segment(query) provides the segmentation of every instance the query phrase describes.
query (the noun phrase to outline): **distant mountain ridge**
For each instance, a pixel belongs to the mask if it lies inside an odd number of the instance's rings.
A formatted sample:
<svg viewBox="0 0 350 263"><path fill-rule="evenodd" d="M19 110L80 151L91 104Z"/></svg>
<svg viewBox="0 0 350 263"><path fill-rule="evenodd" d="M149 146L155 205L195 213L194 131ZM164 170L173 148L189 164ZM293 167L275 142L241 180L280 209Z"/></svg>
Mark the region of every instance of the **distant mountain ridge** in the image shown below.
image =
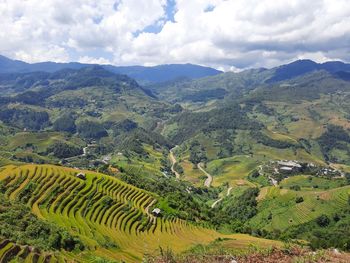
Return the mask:
<svg viewBox="0 0 350 263"><path fill-rule="evenodd" d="M142 84L158 83L168 81L179 78L186 78L195 79L209 76L213 76L222 73L221 71L208 67L190 64L167 64L165 65L160 65L152 67L138 66L124 66L100 65L104 68L114 73L127 75L132 78L133 78ZM24 73L41 71L50 73L64 69L80 69L85 67L95 65L93 64L87 64L75 62L65 63L48 62L34 63L32 64L17 60L13 60L0 55L0 73Z"/></svg>
<svg viewBox="0 0 350 263"><path fill-rule="evenodd" d="M298 60L291 63L277 67L275 69L274 76L269 79L268 82L274 82L286 80L303 75L309 73L313 71L324 70L330 73L334 73L342 71L346 72L350 70L350 65L340 61L331 61L323 63L317 63L311 60Z"/></svg>
<svg viewBox="0 0 350 263"><path fill-rule="evenodd" d="M240 98L246 93L259 87L278 85L284 82L289 82L293 80L299 81L299 78L301 78L318 73L331 82L336 80L350 81L350 64L338 61L332 61L323 63L319 63L309 60L298 60L291 63L268 69L264 68L250 69L239 72L226 72L218 75L205 77L200 79L180 79L148 86L158 97L167 101L172 102L190 101L195 102L204 102L215 99L221 99L225 97L236 98Z"/></svg>

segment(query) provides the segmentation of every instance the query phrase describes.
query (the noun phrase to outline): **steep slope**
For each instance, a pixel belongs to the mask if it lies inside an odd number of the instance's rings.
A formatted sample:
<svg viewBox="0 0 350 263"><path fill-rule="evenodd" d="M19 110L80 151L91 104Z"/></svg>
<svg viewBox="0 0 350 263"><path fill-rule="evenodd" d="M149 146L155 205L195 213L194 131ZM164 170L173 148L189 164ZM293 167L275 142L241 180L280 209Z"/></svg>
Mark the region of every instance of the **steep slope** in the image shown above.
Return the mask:
<svg viewBox="0 0 350 263"><path fill-rule="evenodd" d="M8 240L0 240L0 262L67 262L67 260L63 257L57 253L43 252L39 250L32 247L26 245L22 246Z"/></svg>
<svg viewBox="0 0 350 263"><path fill-rule="evenodd" d="M339 61L335 61L322 63L317 63L313 61L309 60L299 60L289 64L280 66L274 69L274 76L270 78L268 82L276 82L290 79L310 73L314 71L318 71L323 70L328 72L333 73L341 71L350 71L350 65Z"/></svg>
<svg viewBox="0 0 350 263"><path fill-rule="evenodd" d="M51 161L56 163L66 157L79 156L83 154L82 150L94 141L97 156L105 155L117 150L117 145L121 146L130 137L138 136L138 141L155 143L161 141L158 135L151 131L158 123L182 110L173 105L159 101L147 90L138 85L136 81L126 76L112 73L99 66L93 66L76 70L67 69L52 73L21 73L1 74L0 79L0 87L3 91L0 98L0 118L2 125L11 131L0 135L2 139L0 149L2 156L10 156L11 160L32 161L41 163ZM90 156L91 161L99 157ZM82 162L86 162L86 158L80 158ZM146 132L148 136L140 136ZM124 150L133 145L129 144ZM134 140L133 144L140 144ZM165 143L160 148L169 144Z"/></svg>
<svg viewBox="0 0 350 263"><path fill-rule="evenodd" d="M208 171L213 177L213 186L218 187L224 185L228 188L233 185L241 184L245 187L252 186L247 180L248 176L261 165L272 160L297 160L326 166L330 164L339 167L348 167L350 163L350 124L349 120L350 112L349 98L350 94L350 83L345 77L347 73L330 73L324 70L311 72L291 79L272 83L266 83L272 75L272 70L255 71L257 76L253 77L253 73L245 72L247 79L239 78L237 73L227 73L213 77L189 82L183 86L178 84L176 94L174 85L171 89L177 97L189 91L199 94L201 88L226 89L227 94L224 99L208 100L195 103L196 96L189 97L191 101L169 96L170 100L179 101L187 109L165 123L162 131L163 135L179 145L176 152L182 174L182 178L198 185L203 185L203 175L195 168L199 162L207 163Z"/></svg>
<svg viewBox="0 0 350 263"><path fill-rule="evenodd" d="M291 81L294 79L300 79L308 75L319 74L327 74L335 79L344 80L349 80L350 64L335 61L319 64L310 60L299 60L289 64L269 69L251 69L236 73L228 72L218 75L195 80L185 79L181 79L165 83L149 85L151 90L165 100L190 104L197 103L205 103L216 100L220 102L223 99L239 99L250 91L260 87L268 87L271 85L277 85L287 81Z"/></svg>
<svg viewBox="0 0 350 263"><path fill-rule="evenodd" d="M226 97L238 98L244 95L245 92L254 88L270 78L272 72L265 69L253 69L238 73L228 72L219 75L203 78L197 80L183 79L166 83L162 83L157 85L149 85L148 87L161 98L168 101L177 102L206 102L214 99L222 99Z"/></svg>
<svg viewBox="0 0 350 263"><path fill-rule="evenodd" d="M122 182L115 178L97 173L53 166L24 165L26 166L7 166L0 173L1 188L7 198L27 204L38 217L59 225L65 228L75 235L80 237L87 249L79 254L61 252L65 255L72 257L76 260L83 262L93 255L116 260L124 260L128 262L139 262L144 254L152 254L160 247L170 247L176 252L181 252L196 244L206 244L220 237L234 238L240 240L245 244L252 242L260 246L279 245L279 243L250 237L246 235L232 235L226 236L209 229L191 224L177 218L155 216L151 214L152 209L157 206L157 196ZM77 177L78 172L83 172L86 177L82 179Z"/></svg>

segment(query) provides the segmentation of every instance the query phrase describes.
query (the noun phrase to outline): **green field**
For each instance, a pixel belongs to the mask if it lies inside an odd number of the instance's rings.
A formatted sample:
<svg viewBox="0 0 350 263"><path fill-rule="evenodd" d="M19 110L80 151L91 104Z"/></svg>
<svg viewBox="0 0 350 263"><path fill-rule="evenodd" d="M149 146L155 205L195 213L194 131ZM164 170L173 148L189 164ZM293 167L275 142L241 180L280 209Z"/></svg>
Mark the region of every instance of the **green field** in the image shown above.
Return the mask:
<svg viewBox="0 0 350 263"><path fill-rule="evenodd" d="M15 200L24 194L29 196L27 204L38 217L62 226L74 234L79 236L88 249L78 254L62 252L62 256L71 257L82 262L92 256L97 256L117 260L124 260L128 262L139 262L145 253L155 253L159 247L171 247L176 253L184 251L190 247L199 243L206 244L220 237L225 237L240 240L247 246L252 242L257 242L262 246L267 246L278 243L256 239L245 235L232 235L224 236L212 230L196 226L178 218L154 217L149 211L157 205L157 196L122 182L115 178L93 172L83 171L86 175L86 180L79 179L75 176L79 171L74 169L45 165L25 165L23 166L8 166L0 172L0 180L5 188L5 196L11 200ZM30 181L37 186L29 192L24 190Z"/></svg>
<svg viewBox="0 0 350 263"><path fill-rule="evenodd" d="M236 180L245 179L249 174L253 170L257 167L258 163L252 158L248 156L235 156L235 157L220 159L212 161L207 164L207 171L214 176L213 183L214 186L218 186L224 183L230 183Z"/></svg>
<svg viewBox="0 0 350 263"><path fill-rule="evenodd" d="M314 190L321 189L325 190L344 186L346 185L346 180L345 178L341 178L331 179L319 177L313 177L305 175L301 175L299 176L295 176L287 178L282 181L281 180L280 186L285 187L283 188L288 188L295 185L299 186L304 190Z"/></svg>
<svg viewBox="0 0 350 263"><path fill-rule="evenodd" d="M284 187L282 189L274 186L271 186L262 188L258 200L258 214L250 220L250 225L260 229L273 230L283 230L289 227L305 223L315 219L322 214L331 215L348 207L348 198L350 194L350 186L339 187L328 190L316 189L308 189L299 191L295 191ZM296 181L300 181L304 187L307 187L308 185L303 178L298 177L287 179L287 182L282 182L286 187L290 182ZM296 203L296 197L303 197L304 201L300 203ZM320 184L325 181L317 180ZM272 214L271 219L268 219L270 213Z"/></svg>

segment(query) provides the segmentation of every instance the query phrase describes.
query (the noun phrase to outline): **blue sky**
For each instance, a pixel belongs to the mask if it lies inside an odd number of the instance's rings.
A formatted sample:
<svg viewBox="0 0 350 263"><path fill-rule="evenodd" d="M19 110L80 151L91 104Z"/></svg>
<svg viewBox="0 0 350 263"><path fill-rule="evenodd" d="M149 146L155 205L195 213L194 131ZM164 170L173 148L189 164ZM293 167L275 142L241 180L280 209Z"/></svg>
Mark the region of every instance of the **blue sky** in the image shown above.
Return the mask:
<svg viewBox="0 0 350 263"><path fill-rule="evenodd" d="M166 0L166 4L163 8L165 13L163 17L162 17L158 20L157 21L134 33L135 38L136 37L143 32L156 34L160 33L163 27L166 22L170 22L175 23L174 16L176 12L176 4L175 0Z"/></svg>
<svg viewBox="0 0 350 263"><path fill-rule="evenodd" d="M270 67L302 58L308 58L320 62L331 60L350 61L350 6L347 0L214 0L79 0L72 1L64 0L10 0L0 0L1 29L0 34L0 54L13 58L30 62L49 61L65 62L69 61L121 65L153 65L169 63L190 63L206 65L225 70L238 70L255 67Z"/></svg>

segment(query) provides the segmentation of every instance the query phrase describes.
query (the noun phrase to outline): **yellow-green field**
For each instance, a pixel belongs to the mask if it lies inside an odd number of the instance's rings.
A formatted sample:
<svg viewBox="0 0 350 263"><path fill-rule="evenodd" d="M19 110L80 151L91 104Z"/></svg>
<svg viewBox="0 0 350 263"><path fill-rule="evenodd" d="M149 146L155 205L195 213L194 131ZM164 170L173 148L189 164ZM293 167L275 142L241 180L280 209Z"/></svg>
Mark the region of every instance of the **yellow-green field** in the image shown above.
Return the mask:
<svg viewBox="0 0 350 263"><path fill-rule="evenodd" d="M249 156L237 156L233 157L221 159L212 161L207 164L207 171L213 175L213 186L218 186L224 183L232 183L235 181L244 179L248 176L250 172L256 168L258 164L254 159Z"/></svg>
<svg viewBox="0 0 350 263"><path fill-rule="evenodd" d="M283 230L291 226L302 224L315 219L322 214L330 215L348 207L348 197L350 194L350 185L327 190L321 189L303 189L307 186L304 178L297 177L292 179L288 179L287 182L282 182L282 185L289 185L288 181L304 181L304 188L300 191L295 191L285 187L281 188L272 186L262 188L258 197L258 207L259 213L250 222L252 225L261 229L273 230L274 229ZM296 197L303 197L304 201L300 203L295 202ZM268 220L270 212L272 215L272 219ZM320 179L318 182L321 183Z"/></svg>
<svg viewBox="0 0 350 263"><path fill-rule="evenodd" d="M193 164L187 160L185 160L180 163L180 164L183 168L184 172L184 174L182 177L182 179L190 182L197 186L203 186L204 181L206 177L198 168L195 168Z"/></svg>
<svg viewBox="0 0 350 263"><path fill-rule="evenodd" d="M12 263L19 262L23 262L27 263L32 262L66 262L63 256L58 253L48 253L42 252L38 250L34 251L28 246L21 246L14 243L8 240L0 240L0 262L14 262ZM13 258L17 258L14 261Z"/></svg>
<svg viewBox="0 0 350 263"><path fill-rule="evenodd" d="M30 198L27 204L38 217L48 220L68 229L71 233L79 236L88 249L79 254L62 252L62 256L84 262L92 255L117 260L123 260L127 262L140 262L144 254L151 254L156 252L159 246L171 248L176 253L182 252L197 244L206 244L220 237L233 239L237 245L237 249L241 249L253 244L265 247L272 245L279 245L279 243L256 238L245 235L222 235L215 231L194 225L177 218L163 217L155 217L149 212L157 203L157 197L147 192L127 184L115 178L90 171L83 171L86 175L86 180L78 179L75 174L82 171L69 168L47 165L30 165L16 166L7 166L0 173L0 180L6 188L5 196L12 200L17 199L29 183L33 183L35 187L30 194ZM107 242L111 242L116 245L112 247L102 246Z"/></svg>
<svg viewBox="0 0 350 263"><path fill-rule="evenodd" d="M138 157L136 156L130 159L129 159L123 155L114 155L111 161L113 163L127 170L132 169L136 171L139 171L147 173L152 173L160 176L164 176L161 172L161 166L162 168L161 160L163 156L162 152L155 150L152 146L145 144L143 144L143 148L148 155L147 157Z"/></svg>
<svg viewBox="0 0 350 263"><path fill-rule="evenodd" d="M280 184L280 186L288 188L295 185L300 186L302 190L308 190L310 191L320 189L325 189L323 190L334 188L345 186L347 184L345 178L340 178L330 179L319 177L314 177L303 175L297 175L299 176L294 176L284 179Z"/></svg>

